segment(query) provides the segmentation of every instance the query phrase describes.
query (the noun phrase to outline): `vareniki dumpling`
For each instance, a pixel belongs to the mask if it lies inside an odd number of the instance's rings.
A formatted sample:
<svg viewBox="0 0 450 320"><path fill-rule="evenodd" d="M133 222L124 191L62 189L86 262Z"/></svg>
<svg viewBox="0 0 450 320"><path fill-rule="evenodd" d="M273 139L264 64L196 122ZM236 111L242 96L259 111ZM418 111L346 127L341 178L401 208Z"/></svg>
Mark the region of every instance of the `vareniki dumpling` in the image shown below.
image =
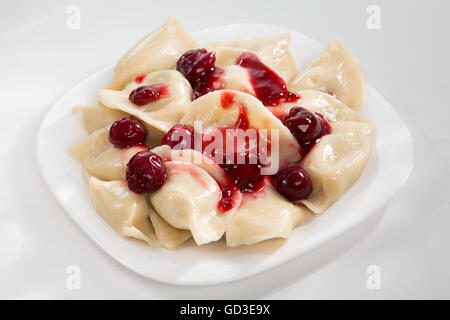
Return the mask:
<svg viewBox="0 0 450 320"><path fill-rule="evenodd" d="M346 190L353 184L360 175L368 160L370 152L370 137L366 135L340 134L330 134L323 137L311 151L302 161L302 166L306 171L312 181L313 187L312 193L308 199L300 201L316 214L320 214L339 198L343 195Z"/></svg>
<svg viewBox="0 0 450 320"><path fill-rule="evenodd" d="M132 82L128 83L124 89L120 91L104 89L100 91L100 100L102 104L109 108L120 110L130 114L140 119L148 125L157 129L163 132L167 131L180 120L191 101L192 91L191 87L187 80L177 71L173 70L165 70L147 74L141 83ZM154 84L161 84L167 86L167 95L153 102L151 102L143 106L139 106L131 102L129 98L131 91L141 86L153 85Z"/></svg>
<svg viewBox="0 0 450 320"><path fill-rule="evenodd" d="M127 187L125 181L102 181L92 176L89 180L89 193L93 204L95 208L106 221L121 235L127 237L133 237L147 242L150 246L155 247L159 245L156 237L155 231L148 215L148 206L145 197L141 196L130 191Z"/></svg>
<svg viewBox="0 0 450 320"><path fill-rule="evenodd" d="M257 54L261 61L268 65L280 74L286 82L291 81L297 74L297 69L293 58L288 48L290 41L290 34L281 34L283 35L271 36L258 36L254 37L242 36L230 42L214 43L208 46L209 49L216 52L216 66L223 67L230 65L235 64L238 57L245 52L253 52Z"/></svg>
<svg viewBox="0 0 450 320"><path fill-rule="evenodd" d="M198 47L196 43L181 25L177 18L172 17L166 24L147 35L124 55L117 63L114 72L113 78L106 88L116 90L121 90L129 82L135 79L138 75L150 73L156 71L170 69L174 67L178 58L185 52Z"/></svg>
<svg viewBox="0 0 450 320"><path fill-rule="evenodd" d="M314 216L311 211L302 205L296 205L291 203L282 197L274 188L270 183L265 185L263 190L259 191L257 195L244 195L243 204L238 211L233 217L226 233L226 237L227 245L231 247L242 245L249 245L273 238L288 238L294 228L309 221Z"/></svg>
<svg viewBox="0 0 450 320"><path fill-rule="evenodd" d="M227 212L223 214L218 211L218 205L221 195L221 189L217 183L205 170L191 163L180 161L170 161L165 163L168 174L168 178L165 184L157 191L149 195L150 202L157 213L172 226L179 229L190 230L195 241L199 245L220 239L224 233L228 225L232 212Z"/></svg>
<svg viewBox="0 0 450 320"><path fill-rule="evenodd" d="M328 93L334 94L342 102L352 109L359 110L364 102L366 91L366 82L365 75L357 60L350 51L340 40L335 40L325 49L320 58L315 61L295 79L289 83L289 89L296 92L300 90L309 89L316 89Z"/></svg>
<svg viewBox="0 0 450 320"><path fill-rule="evenodd" d="M78 143L68 150L69 155L80 163L88 173L102 180L112 181L113 180L125 180L126 166L128 162L136 153L147 150L149 149L144 146L139 146L123 149L116 148L108 141L109 126L95 131L83 140Z"/></svg>

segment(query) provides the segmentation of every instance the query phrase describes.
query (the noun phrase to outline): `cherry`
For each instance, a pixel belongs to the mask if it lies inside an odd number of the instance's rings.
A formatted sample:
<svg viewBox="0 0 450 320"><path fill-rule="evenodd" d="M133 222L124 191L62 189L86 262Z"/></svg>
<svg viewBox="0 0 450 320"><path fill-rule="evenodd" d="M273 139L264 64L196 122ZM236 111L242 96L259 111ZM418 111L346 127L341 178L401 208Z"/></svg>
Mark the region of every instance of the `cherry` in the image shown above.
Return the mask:
<svg viewBox="0 0 450 320"><path fill-rule="evenodd" d="M176 69L183 74L186 79L191 82L194 81L200 77L204 77L205 76L214 70L215 66L214 65L216 57L215 56L215 52L209 52L205 49L194 49L186 52L178 59Z"/></svg>
<svg viewBox="0 0 450 320"><path fill-rule="evenodd" d="M193 89L193 100L209 92L220 89L223 89L225 85L222 80L224 71L221 69L215 66L215 52L209 52L205 49L196 49L194 50L190 50L183 54L178 60L176 69L189 81Z"/></svg>
<svg viewBox="0 0 450 320"><path fill-rule="evenodd" d="M322 130L321 119L315 114L302 107L294 107L289 110L289 112L283 119L283 123L292 133L300 144L314 140L318 138Z"/></svg>
<svg viewBox="0 0 450 320"><path fill-rule="evenodd" d="M272 177L272 181L277 191L289 200L291 201L302 200L308 198L312 191L312 183L309 177L305 171L299 166L293 166L282 170Z"/></svg>
<svg viewBox="0 0 450 320"><path fill-rule="evenodd" d="M127 118L123 118L116 121L111 125L109 133L109 140L115 147L122 148L126 148L143 144L147 136L147 132L145 128L137 119Z"/></svg>
<svg viewBox="0 0 450 320"><path fill-rule="evenodd" d="M129 98L130 101L139 106L142 106L155 101L162 97L162 96L166 96L167 92L167 86L163 84L155 84L153 85L145 86L141 86L131 91Z"/></svg>
<svg viewBox="0 0 450 320"><path fill-rule="evenodd" d="M167 180L167 172L162 159L157 155L150 151L141 151L134 155L129 161L127 165L126 178L129 189L134 192L139 194L151 192L158 190Z"/></svg>
<svg viewBox="0 0 450 320"><path fill-rule="evenodd" d="M194 148L194 129L192 126L180 124L174 126L166 133L162 139L162 144L170 146L172 148L176 148L177 150L192 149Z"/></svg>

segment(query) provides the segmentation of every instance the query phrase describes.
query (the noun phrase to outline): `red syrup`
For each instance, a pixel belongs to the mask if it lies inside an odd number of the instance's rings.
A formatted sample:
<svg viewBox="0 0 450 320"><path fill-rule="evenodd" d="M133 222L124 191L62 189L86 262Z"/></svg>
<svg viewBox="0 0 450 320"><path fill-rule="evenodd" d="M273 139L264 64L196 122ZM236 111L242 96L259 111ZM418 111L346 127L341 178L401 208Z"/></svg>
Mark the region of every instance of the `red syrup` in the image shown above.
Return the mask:
<svg viewBox="0 0 450 320"><path fill-rule="evenodd" d="M146 74L141 74L139 75L135 78L135 82L139 84L142 83L146 76Z"/></svg>
<svg viewBox="0 0 450 320"><path fill-rule="evenodd" d="M249 52L245 52L238 57L236 64L247 70L248 73L257 98L266 106L276 106L283 102L295 102L301 98L296 94L288 91L285 81L273 70L262 62L259 59L256 54Z"/></svg>
<svg viewBox="0 0 450 320"><path fill-rule="evenodd" d="M259 135L256 136L257 141L250 141L246 139L244 148L240 152L240 156L242 156L246 163L238 164L238 155L236 151L232 156L226 154L226 142L230 143L229 139L224 138L223 150L220 151L223 157L222 164L219 165L228 175L241 192L248 193L259 191L263 186L263 177L260 172L261 168L258 155L259 145ZM237 130L239 129L245 131L250 129L250 123L246 106L240 102L236 101L236 93L229 91L223 91L221 94L221 105L223 109L228 109L236 104L239 109L239 114L233 126L218 128L223 137L227 137L227 130ZM235 147L233 150L237 149L237 140L236 135L232 142ZM250 160L253 155L256 155L257 159ZM250 148L256 148L255 152L251 152ZM213 152L217 152L215 149Z"/></svg>

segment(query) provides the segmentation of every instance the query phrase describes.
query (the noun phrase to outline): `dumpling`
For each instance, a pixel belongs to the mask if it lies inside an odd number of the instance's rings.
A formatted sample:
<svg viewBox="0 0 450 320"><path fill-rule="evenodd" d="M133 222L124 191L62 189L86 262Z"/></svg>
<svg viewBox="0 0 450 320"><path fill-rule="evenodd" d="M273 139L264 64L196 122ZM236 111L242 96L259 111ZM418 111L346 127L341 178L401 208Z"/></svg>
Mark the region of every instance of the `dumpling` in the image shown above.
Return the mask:
<svg viewBox="0 0 450 320"><path fill-rule="evenodd" d="M368 160L370 152L370 137L366 135L342 134L332 134L323 136L302 161L301 165L304 168L311 179L313 186L313 190L308 199L300 201L316 214L320 214L345 193L352 185L360 175Z"/></svg>
<svg viewBox="0 0 450 320"><path fill-rule="evenodd" d="M139 84L133 81L127 84L125 88L120 91L104 89L100 90L100 100L106 107L123 111L135 116L150 126L155 128L163 132L167 132L172 126L178 123L191 101L192 89L189 83L178 71L172 70L165 70L147 74L143 81ZM143 106L139 106L130 101L129 98L130 92L138 87L153 84L164 84L168 86L168 96L164 97Z"/></svg>
<svg viewBox="0 0 450 320"><path fill-rule="evenodd" d="M359 110L364 102L366 91L366 82L365 75L357 60L350 51L340 40L334 40L325 50L320 57L302 72L298 77L291 81L288 85L289 90L296 92L300 90L309 89L316 89L328 93L335 94L338 99L354 110Z"/></svg>
<svg viewBox="0 0 450 320"><path fill-rule="evenodd" d="M232 210L224 213L219 212L218 207L219 202L222 195L220 187L214 179L203 169L193 164L182 161L169 161L165 163L168 174L167 180L161 188L154 192L149 194L149 198L153 207L158 214L173 227L180 229L190 230L195 241L199 245L205 244L220 239L225 232L232 214Z"/></svg>
<svg viewBox="0 0 450 320"><path fill-rule="evenodd" d="M120 90L129 82L134 80L138 75L166 69L170 69L174 67L179 57L187 51L199 47L196 43L181 25L177 18L171 17L166 24L147 35L133 47L118 61L114 71L113 78L107 87L109 89Z"/></svg>
<svg viewBox="0 0 450 320"><path fill-rule="evenodd" d="M346 133L370 135L373 130L372 124L359 113L351 109L333 96L317 90L308 89L310 90L302 90L297 93L301 98L297 103L283 103L282 105L274 107L267 107L273 114L277 114L281 118L289 112L289 109L295 106L301 106L312 112L316 112L322 114L331 124L333 133Z"/></svg>
<svg viewBox="0 0 450 320"><path fill-rule="evenodd" d="M231 65L223 68L224 72L223 77L224 87L228 89L233 90L244 92L256 96L255 91L248 74L248 71L241 67L237 65Z"/></svg>
<svg viewBox="0 0 450 320"><path fill-rule="evenodd" d="M127 237L131 237L146 241L151 247L158 247L158 241L153 227L149 217L149 209L145 197L134 193L129 190L125 181L102 181L92 176L89 180L89 192L92 203L97 211L120 235Z"/></svg>
<svg viewBox="0 0 450 320"><path fill-rule="evenodd" d="M270 183L266 183L263 191L259 191L258 194L245 194L243 204L233 217L229 227L226 232L226 236L227 246L232 247L243 245L249 245L272 238L288 238L294 228L311 220L314 215L312 212L302 205L296 205L288 201L278 193Z"/></svg>
<svg viewBox="0 0 450 320"><path fill-rule="evenodd" d="M236 63L237 58L244 52L252 51L252 52L256 53L263 63L267 64L280 74L287 83L294 78L298 72L293 58L288 48L290 41L290 34L281 34L283 35L271 36L262 36L250 37L244 36L227 43L217 43L209 45L210 50L216 51L216 65L222 67Z"/></svg>
<svg viewBox="0 0 450 320"><path fill-rule="evenodd" d="M102 128L94 132L86 138L76 144L68 150L69 155L80 163L88 173L102 180L112 181L113 180L125 180L126 176L126 166L128 162L136 153L149 150L144 146L139 146L123 149L115 148L108 140L109 128Z"/></svg>
<svg viewBox="0 0 450 320"><path fill-rule="evenodd" d="M369 136L372 134L373 130L373 125L367 122L345 121L339 121L331 123L332 131L335 134L342 134L361 135L365 135Z"/></svg>
<svg viewBox="0 0 450 320"><path fill-rule="evenodd" d="M239 123L245 123L245 125L256 130L263 129L269 130L274 129L271 133L278 132L279 138L279 167L283 168L290 164L300 160L300 148L297 141L288 129L284 126L280 120L273 116L259 100L252 95L232 90L218 90L209 93L192 102L191 106L180 121L180 123L194 126L196 121L200 121L205 128L234 128L239 127ZM223 96L228 96L229 105L223 106Z"/></svg>
<svg viewBox="0 0 450 320"><path fill-rule="evenodd" d="M149 150L146 146L139 146L122 149L116 148L111 145L108 149L99 154L89 157L81 163L86 170L92 175L102 180L110 181L115 180L126 180L126 168L127 164L132 157L139 152Z"/></svg>
<svg viewBox="0 0 450 320"><path fill-rule="evenodd" d="M109 141L109 128L105 127L97 130L92 133L87 137L83 139L70 148L67 151L70 156L77 161L81 163L89 158L97 155L105 151L111 147L111 143Z"/></svg>
<svg viewBox="0 0 450 320"><path fill-rule="evenodd" d="M73 113L81 112L83 119L83 125L86 130L89 134L99 129L109 126L114 122L124 117L128 117L126 113L119 110L110 109L99 105L95 106L79 105L73 108Z"/></svg>
<svg viewBox="0 0 450 320"><path fill-rule="evenodd" d="M316 90L302 90L297 93L302 97L297 104L306 108L311 111L320 113L331 122L338 121L368 122L360 113L353 110L346 105L335 97L329 94Z"/></svg>
<svg viewBox="0 0 450 320"><path fill-rule="evenodd" d="M177 229L173 227L158 215L151 205L149 205L149 216L154 228L156 236L161 246L168 249L173 250L178 248L192 236L188 230Z"/></svg>

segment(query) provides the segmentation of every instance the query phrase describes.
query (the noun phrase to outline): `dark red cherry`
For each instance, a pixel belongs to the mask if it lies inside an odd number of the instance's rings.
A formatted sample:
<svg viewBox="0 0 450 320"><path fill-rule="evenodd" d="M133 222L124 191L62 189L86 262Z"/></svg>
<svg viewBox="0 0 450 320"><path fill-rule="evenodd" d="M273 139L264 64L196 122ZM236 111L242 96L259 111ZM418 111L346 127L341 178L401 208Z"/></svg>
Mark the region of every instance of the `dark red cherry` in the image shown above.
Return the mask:
<svg viewBox="0 0 450 320"><path fill-rule="evenodd" d="M155 101L162 97L162 96L166 96L167 92L167 85L161 84L155 84L153 85L145 86L141 86L131 91L129 98L130 101L139 106L142 106Z"/></svg>
<svg viewBox="0 0 450 320"><path fill-rule="evenodd" d="M183 74L188 81L192 82L201 77L203 77L208 74L214 70L215 56L215 52L209 52L205 49L197 49L193 50L190 50L183 54L178 60L176 69Z"/></svg>
<svg viewBox="0 0 450 320"><path fill-rule="evenodd" d="M127 165L126 178L129 189L134 192L139 194L152 192L157 190L167 181L167 172L162 159L154 153L150 151L141 151L133 156L129 161Z"/></svg>
<svg viewBox="0 0 450 320"><path fill-rule="evenodd" d="M293 166L282 170L272 177L272 181L277 191L289 200L291 201L302 200L308 198L312 191L312 183L309 177L305 171L299 166Z"/></svg>
<svg viewBox="0 0 450 320"><path fill-rule="evenodd" d="M194 130L192 126L180 124L177 124L170 129L164 136L162 140L162 144L170 146L172 148L176 148L177 150L192 149L194 148Z"/></svg>
<svg viewBox="0 0 450 320"><path fill-rule="evenodd" d="M320 118L315 114L302 107L294 107L290 109L288 114L283 118L283 123L292 133L300 144L312 141L320 137L322 130L322 123Z"/></svg>
<svg viewBox="0 0 450 320"><path fill-rule="evenodd" d="M125 148L144 144L144 142L147 136L147 132L145 128L137 119L127 118L122 118L122 119L115 121L110 128L109 135L109 141L116 147L121 148Z"/></svg>

